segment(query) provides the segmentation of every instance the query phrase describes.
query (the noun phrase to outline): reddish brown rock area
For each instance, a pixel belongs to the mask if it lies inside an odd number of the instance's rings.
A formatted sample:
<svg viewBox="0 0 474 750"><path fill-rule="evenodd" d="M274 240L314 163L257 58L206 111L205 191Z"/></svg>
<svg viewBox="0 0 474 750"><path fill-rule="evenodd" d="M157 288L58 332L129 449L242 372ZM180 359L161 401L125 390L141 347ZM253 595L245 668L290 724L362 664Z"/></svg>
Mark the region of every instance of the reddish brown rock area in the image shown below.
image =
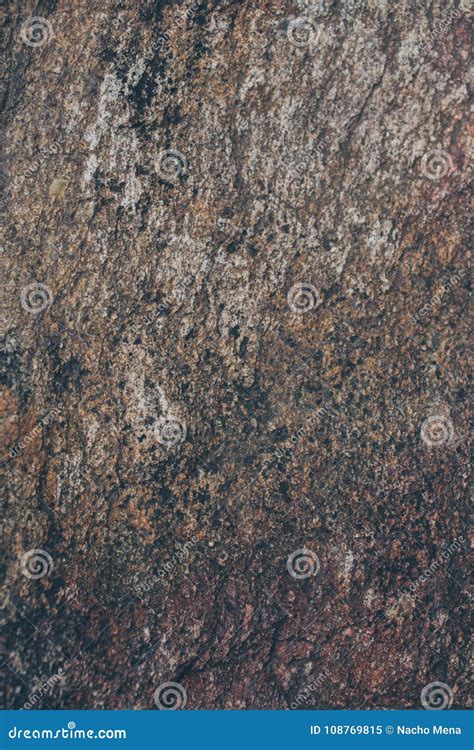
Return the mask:
<svg viewBox="0 0 474 750"><path fill-rule="evenodd" d="M3 19L3 203L6 219L0 255L6 274L2 334L4 443L2 451L2 690L5 708L152 709L168 702L190 709L420 708L469 706L468 681L469 292L470 288L469 217L470 154L468 53L472 4L466 0L197 1L29 0L8 3Z"/></svg>

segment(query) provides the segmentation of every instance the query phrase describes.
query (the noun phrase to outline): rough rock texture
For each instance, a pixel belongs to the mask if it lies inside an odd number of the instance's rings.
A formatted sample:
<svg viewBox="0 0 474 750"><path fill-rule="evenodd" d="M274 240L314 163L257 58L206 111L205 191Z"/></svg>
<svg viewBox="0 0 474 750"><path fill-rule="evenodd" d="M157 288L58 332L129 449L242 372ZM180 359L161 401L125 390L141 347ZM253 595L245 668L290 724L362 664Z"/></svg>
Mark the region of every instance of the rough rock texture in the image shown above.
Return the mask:
<svg viewBox="0 0 474 750"><path fill-rule="evenodd" d="M469 204L468 56L471 3L454 0L186 1L32 0L11 4L3 24L6 59L3 103L5 204L8 215L1 256L6 266L3 411L5 418L2 583L3 678L7 708L152 708L161 701L154 692L165 682L177 682L189 708L420 708L422 688L441 681L449 705L467 707L468 396ZM32 31L30 17L44 18Z"/></svg>

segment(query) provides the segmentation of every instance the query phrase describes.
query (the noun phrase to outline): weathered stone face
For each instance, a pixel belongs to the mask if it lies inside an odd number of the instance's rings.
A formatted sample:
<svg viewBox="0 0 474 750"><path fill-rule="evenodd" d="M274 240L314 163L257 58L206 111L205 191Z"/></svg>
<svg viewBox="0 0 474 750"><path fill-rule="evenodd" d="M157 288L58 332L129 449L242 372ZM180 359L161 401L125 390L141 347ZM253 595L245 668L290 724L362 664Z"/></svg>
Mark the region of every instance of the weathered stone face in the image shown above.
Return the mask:
<svg viewBox="0 0 474 750"><path fill-rule="evenodd" d="M467 401L469 144L467 87L469 3L385 0L342 2L120 2L116 0L34 3L30 0L6 15L5 176L7 222L0 255L6 266L3 409L6 423L2 587L6 707L16 708L151 708L170 699L161 688L170 682L173 700L185 708L419 708L422 688L440 682L449 686L453 706L467 706Z"/></svg>

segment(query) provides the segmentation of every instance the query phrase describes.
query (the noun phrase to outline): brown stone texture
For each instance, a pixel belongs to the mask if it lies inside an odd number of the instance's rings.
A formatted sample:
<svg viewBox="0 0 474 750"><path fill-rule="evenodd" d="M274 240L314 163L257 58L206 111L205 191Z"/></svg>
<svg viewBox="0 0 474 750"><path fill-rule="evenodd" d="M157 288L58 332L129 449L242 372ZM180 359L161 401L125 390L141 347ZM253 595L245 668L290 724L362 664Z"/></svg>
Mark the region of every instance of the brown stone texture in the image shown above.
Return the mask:
<svg viewBox="0 0 474 750"><path fill-rule="evenodd" d="M454 0L286 1L29 0L9 3L3 19L3 174L5 229L0 248L5 273L2 412L4 416L1 616L4 707L154 709L156 688L170 680L183 687L189 708L421 708L421 689L436 681L448 686L453 707L468 707L468 491L469 181L469 45L471 2Z"/></svg>

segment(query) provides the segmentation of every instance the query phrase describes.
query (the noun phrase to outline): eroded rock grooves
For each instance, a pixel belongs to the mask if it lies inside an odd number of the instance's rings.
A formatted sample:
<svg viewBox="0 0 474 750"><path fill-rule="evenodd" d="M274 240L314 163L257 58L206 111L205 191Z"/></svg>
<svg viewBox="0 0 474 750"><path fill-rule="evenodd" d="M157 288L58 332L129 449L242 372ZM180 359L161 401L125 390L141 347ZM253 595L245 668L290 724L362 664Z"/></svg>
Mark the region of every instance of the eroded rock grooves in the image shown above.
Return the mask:
<svg viewBox="0 0 474 750"><path fill-rule="evenodd" d="M2 592L3 679L6 708L154 708L158 686L171 681L183 687L187 708L420 708L422 689L438 681L448 686L453 707L467 707L467 552L468 462L469 192L468 66L470 2L372 0L357 2L120 2L113 0L6 3L3 113L6 227L1 256L6 268L3 411L5 418Z"/></svg>

